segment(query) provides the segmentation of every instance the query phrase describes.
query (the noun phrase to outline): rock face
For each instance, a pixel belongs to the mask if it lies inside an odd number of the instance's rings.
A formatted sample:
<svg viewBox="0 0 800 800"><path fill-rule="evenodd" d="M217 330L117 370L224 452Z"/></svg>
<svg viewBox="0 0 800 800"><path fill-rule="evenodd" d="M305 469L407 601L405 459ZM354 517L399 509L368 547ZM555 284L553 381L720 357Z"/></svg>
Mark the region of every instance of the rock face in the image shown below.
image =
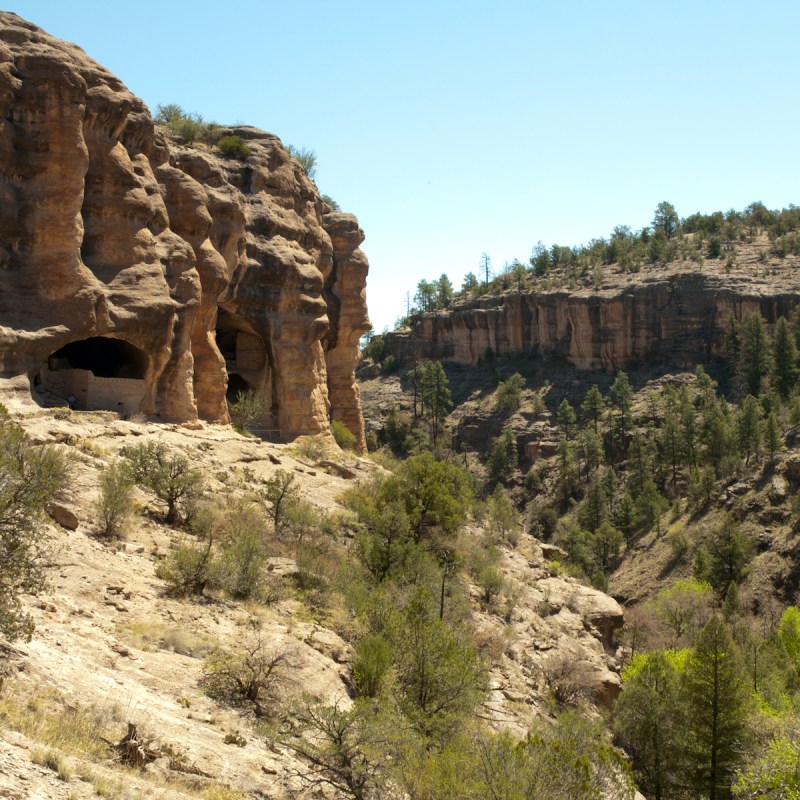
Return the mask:
<svg viewBox="0 0 800 800"><path fill-rule="evenodd" d="M800 283L776 285L754 280L743 281L696 271L640 278L611 289L508 294L483 298L448 310L420 315L411 331L392 332L385 337L387 351L402 359L408 357L414 348L419 356L475 364L490 348L498 357L534 352L560 355L580 369L620 369L637 362L659 361L690 368L723 353L726 325L731 315L739 319L749 310L759 310L769 323L781 315L788 316L800 300Z"/></svg>
<svg viewBox="0 0 800 800"><path fill-rule="evenodd" d="M260 428L289 437L328 431L330 418L341 419L363 447L364 433L354 376L360 335L369 328L365 299L367 260L358 247L364 237L354 216L330 212L316 188L276 137L253 128L237 127L225 132L242 137L251 153L242 159L227 158L208 149L174 145L159 132L143 102L76 46L57 40L11 13L0 13L0 173L0 376L7 378L28 375L35 399L68 402L79 408L101 408L159 416L164 419L228 421L228 403L241 389L257 389L268 399Z"/></svg>

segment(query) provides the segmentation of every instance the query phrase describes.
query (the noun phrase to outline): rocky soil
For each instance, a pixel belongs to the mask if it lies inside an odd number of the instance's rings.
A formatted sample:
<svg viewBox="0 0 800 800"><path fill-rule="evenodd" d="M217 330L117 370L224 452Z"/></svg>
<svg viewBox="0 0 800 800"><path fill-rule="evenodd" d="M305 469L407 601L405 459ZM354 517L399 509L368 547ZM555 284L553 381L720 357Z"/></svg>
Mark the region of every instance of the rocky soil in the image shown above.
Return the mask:
<svg viewBox="0 0 800 800"><path fill-rule="evenodd" d="M74 455L69 498L44 533L52 549L49 590L28 603L37 625L32 642L15 646L0 702L7 708L36 706L48 692L58 713L93 714L101 721L96 734L120 739L128 721L137 724L156 746L180 752L183 768L200 770L205 776L169 769L169 759L160 759L140 773L116 767L107 752L90 762L66 755L69 775L65 781L41 761L42 744L34 732L21 733L9 717L0 729L0 796L15 798L91 798L108 784L110 798L215 796L224 784L252 797L305 797L297 772L303 769L293 756L256 733L252 718L213 702L201 690L202 659L214 645L230 647L256 636L291 655L292 671L286 695L308 692L329 701L348 702L352 629L345 615L323 614L307 606L291 589L270 605L234 603L222 595L194 600L171 599L154 573L154 565L184 534L160 524L148 508L153 501L141 495L142 512L124 542L107 542L96 537L97 474L127 444L157 439L187 454L205 473L212 497L238 492L242 476L255 485L282 469L293 471L307 499L332 512L337 508L337 497L354 481L366 480L379 468L367 460L340 453L333 458L347 469L336 474L302 456L297 446L275 445L238 435L228 427L202 423L181 426L122 420L112 413L28 409L18 417L33 440L65 448ZM555 553L524 535L516 548L504 547L502 561L507 587L497 600L485 606L478 587L471 587L472 620L481 649L491 664L491 691L482 713L497 727L523 734L532 716L549 711L547 679L567 659L593 702L610 705L620 686L615 633L623 622L617 602L564 576L548 565ZM271 560L273 575L291 574L295 565L284 555ZM480 546L482 531L472 528L463 535ZM337 544L348 547L347 535Z"/></svg>

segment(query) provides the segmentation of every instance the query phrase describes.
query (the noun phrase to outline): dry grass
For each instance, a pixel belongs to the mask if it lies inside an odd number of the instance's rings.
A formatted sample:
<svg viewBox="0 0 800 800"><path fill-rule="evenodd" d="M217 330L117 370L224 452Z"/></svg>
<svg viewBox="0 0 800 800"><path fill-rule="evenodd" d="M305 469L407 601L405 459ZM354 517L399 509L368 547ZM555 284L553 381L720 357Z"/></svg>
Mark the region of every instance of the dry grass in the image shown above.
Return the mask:
<svg viewBox="0 0 800 800"><path fill-rule="evenodd" d="M196 658L203 658L219 645L218 641L212 637L193 634L179 627L167 625L159 621L151 619L144 619L139 621L124 625L119 628L121 635L130 644L144 651L166 650Z"/></svg>
<svg viewBox="0 0 800 800"><path fill-rule="evenodd" d="M64 754L96 760L106 755L107 747L99 737L113 738L118 731L120 719L118 709L92 706L81 707L67 703L54 688L27 690L17 681L7 683L0 698L0 725L18 731L41 745L59 750Z"/></svg>

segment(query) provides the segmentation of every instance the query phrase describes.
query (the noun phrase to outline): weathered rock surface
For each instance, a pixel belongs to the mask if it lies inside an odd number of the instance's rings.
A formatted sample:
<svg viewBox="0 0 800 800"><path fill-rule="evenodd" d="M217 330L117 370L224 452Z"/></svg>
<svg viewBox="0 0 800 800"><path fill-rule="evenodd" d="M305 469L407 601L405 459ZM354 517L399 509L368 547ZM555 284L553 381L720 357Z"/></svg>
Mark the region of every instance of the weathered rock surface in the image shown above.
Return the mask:
<svg viewBox="0 0 800 800"><path fill-rule="evenodd" d="M421 314L411 330L392 332L385 337L387 351L403 359L415 349L420 356L474 365L490 348L498 357L530 352L562 356L580 369L617 369L643 362L666 362L685 369L723 354L726 325L731 315L739 319L745 312L758 309L769 323L789 314L800 301L800 282L792 275L780 281L737 275L712 274L698 270L670 272L662 270L618 280L612 288L550 291L538 293L515 293L484 297L447 310Z"/></svg>
<svg viewBox="0 0 800 800"><path fill-rule="evenodd" d="M228 131L244 139L251 153L244 159L225 158L212 150L174 145L157 130L146 106L117 79L76 46L56 39L11 13L0 13L0 348L0 377L28 376L41 403L71 402L78 408L100 408L159 416L169 420L228 421L228 400L247 387L264 392L269 404L260 426L290 436L328 431L331 417L346 423L363 447L364 434L354 377L358 337L368 326L364 290L368 262L358 247L364 237L354 216L329 212L317 189L276 137L253 128L237 127Z"/></svg>

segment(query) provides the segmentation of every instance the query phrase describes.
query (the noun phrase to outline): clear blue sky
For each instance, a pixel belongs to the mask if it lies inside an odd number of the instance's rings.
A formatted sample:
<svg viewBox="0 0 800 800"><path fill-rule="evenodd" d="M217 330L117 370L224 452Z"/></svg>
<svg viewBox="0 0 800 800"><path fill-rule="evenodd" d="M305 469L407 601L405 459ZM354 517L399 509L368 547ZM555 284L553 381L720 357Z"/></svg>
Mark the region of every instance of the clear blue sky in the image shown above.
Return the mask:
<svg viewBox="0 0 800 800"><path fill-rule="evenodd" d="M782 1L568 2L490 2L274 0L158 0L124 4L108 0L12 0L5 6L59 37L75 42L117 75L152 108L171 101L221 123L242 121L271 131L289 143L317 151L319 188L358 216L367 236L363 247L371 262L367 299L375 329L393 324L420 278L433 279L445 271L458 288L466 271L477 271L484 250L497 268L516 257L524 261L537 241L573 245L608 234L616 224L647 226L659 201L670 200L681 215L743 207L757 199L774 208L800 202L799 116L800 2Z"/></svg>

